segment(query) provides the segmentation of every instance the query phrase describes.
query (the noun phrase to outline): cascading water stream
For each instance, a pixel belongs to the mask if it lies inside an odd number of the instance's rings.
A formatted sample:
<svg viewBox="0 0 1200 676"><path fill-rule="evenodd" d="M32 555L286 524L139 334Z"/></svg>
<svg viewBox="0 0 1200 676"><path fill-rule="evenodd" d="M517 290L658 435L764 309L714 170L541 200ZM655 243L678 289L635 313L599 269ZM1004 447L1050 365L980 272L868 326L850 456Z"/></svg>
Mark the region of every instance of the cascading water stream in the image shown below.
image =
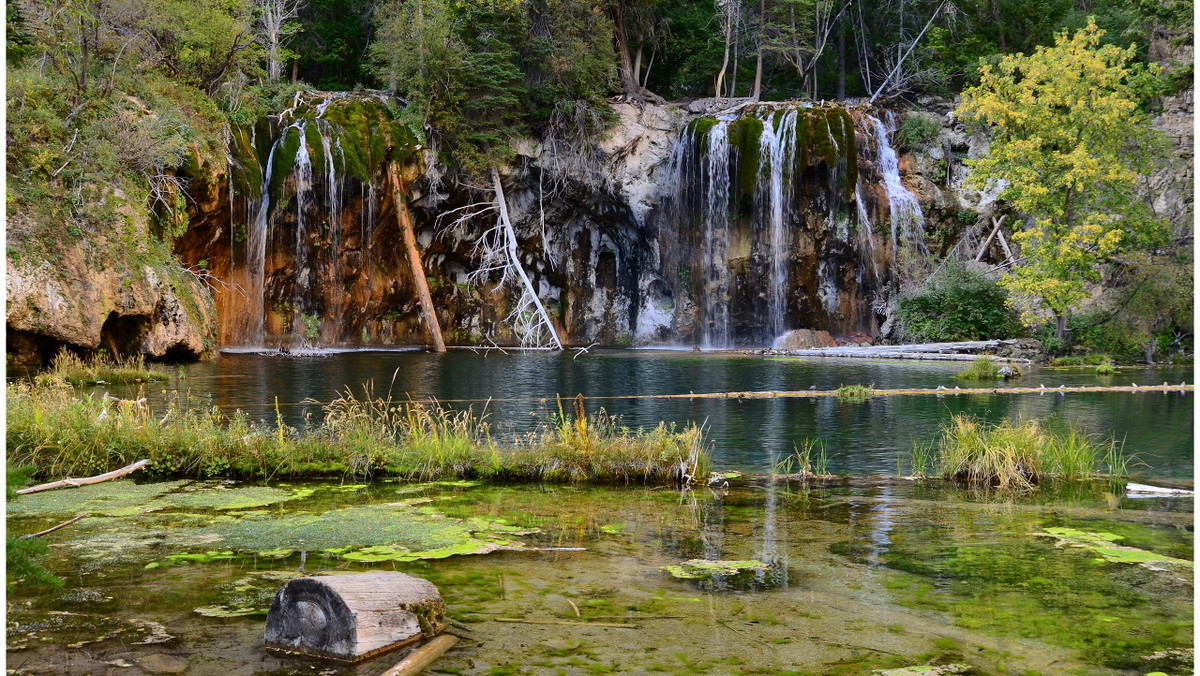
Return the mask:
<svg viewBox="0 0 1200 676"><path fill-rule="evenodd" d="M888 139L889 131L879 119L869 115L867 119L871 124L877 147L877 166L889 201L891 234L892 261L899 261L899 249L902 243L906 243L922 255L926 254L924 242L924 220L923 213L915 195L904 186L900 178L898 158Z"/></svg>
<svg viewBox="0 0 1200 676"><path fill-rule="evenodd" d="M771 337L779 337L786 329L785 309L787 292L787 280L788 248L785 229L790 216L790 207L793 195L791 177L785 170L794 156L797 111L791 110L775 116L769 109L764 120L760 143L758 191L764 192L762 185L766 185L765 195L756 202L764 207L768 220L769 242L768 317Z"/></svg>
<svg viewBox="0 0 1200 676"><path fill-rule="evenodd" d="M306 342L312 340L305 324L305 315L304 310L310 299L314 297L313 281L315 276L311 268L308 253L308 234L304 217L309 205L313 188L313 168L305 137L307 123L298 123L293 125L300 137L292 176L295 182L295 195L297 219L295 234L295 254L296 277L293 289L293 334L305 337Z"/></svg>
<svg viewBox="0 0 1200 676"><path fill-rule="evenodd" d="M258 197L247 202L247 240L245 250L247 275L250 287L247 291L246 330L242 335L246 345L261 346L264 340L265 326L265 268L267 244L270 227L270 196L268 188L273 178L275 155L282 141L282 135L271 147L266 165L260 178L261 193ZM256 138L252 134L252 147Z"/></svg>
<svg viewBox="0 0 1200 676"><path fill-rule="evenodd" d="M705 307L703 345L707 348L729 346L729 310L728 306L729 282L726 266L728 246L730 183L729 172L729 120L718 120L707 135L707 197L704 218L706 258L704 262L706 302Z"/></svg>

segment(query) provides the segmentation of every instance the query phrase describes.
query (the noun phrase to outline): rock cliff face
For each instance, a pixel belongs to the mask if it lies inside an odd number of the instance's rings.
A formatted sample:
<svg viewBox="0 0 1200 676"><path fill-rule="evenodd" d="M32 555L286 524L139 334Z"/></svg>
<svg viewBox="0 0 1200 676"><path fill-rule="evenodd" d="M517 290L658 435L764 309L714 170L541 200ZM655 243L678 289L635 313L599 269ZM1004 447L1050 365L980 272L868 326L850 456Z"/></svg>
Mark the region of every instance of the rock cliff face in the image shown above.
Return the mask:
<svg viewBox="0 0 1200 676"><path fill-rule="evenodd" d="M887 288L896 282L892 261L920 233L920 212L903 179L879 111L798 104L747 105L711 100L684 108L616 103L618 122L598 146L579 150L525 142L501 176L521 262L563 341L575 344L704 344L711 347L767 346L789 328L878 333ZM398 233L394 187L387 183L384 162L403 166L403 197L412 211L421 257L445 340L451 344L519 343L510 322L516 296L512 280L479 271L479 245L496 219L493 194L430 165L428 152L393 118L386 101L367 96L316 96L250 129L235 130L228 168L210 167L206 179L193 183L197 206L190 229L175 248L184 261L207 268L230 285L217 291L221 346L261 347L396 345L429 343ZM901 194L912 206L895 212Z"/></svg>
<svg viewBox="0 0 1200 676"><path fill-rule="evenodd" d="M520 261L564 342L572 344L767 347L791 330L887 336L894 302L914 267L930 255L974 255L989 232L1000 187L966 188L967 161L987 153L987 138L956 121L950 101L927 98L906 115L925 117L934 134L910 147L895 147L901 115L866 107L701 100L682 107L614 103L618 121L603 141L590 148L551 147L530 141L518 145L516 159L500 171ZM190 227L175 242L175 255L212 279L212 295L196 276L151 256L139 261L105 258L103 242L66 249L58 261L8 260L8 331L10 349L32 358L64 345L165 358L200 358L216 348L295 349L307 346L421 345L430 343L397 223L397 195L411 212L421 258L445 341L452 345L520 343L511 320L517 294L512 278L480 269L480 244L497 219L491 190L440 168L433 152L393 117L394 103L378 95L301 96L290 110L231 132L229 158L198 158L188 165ZM1191 214L1190 174L1165 172L1155 178L1160 209L1182 222ZM1191 90L1169 102L1158 123L1173 135L1180 153L1191 153ZM984 260L998 264L1008 257L997 238ZM400 187L388 182L387 163L399 167Z"/></svg>
<svg viewBox="0 0 1200 676"><path fill-rule="evenodd" d="M9 258L6 281L8 354L14 361L35 365L47 363L63 346L86 352L102 349L119 358L140 355L158 359L192 361L214 353L216 348L215 311L210 294L201 281L169 261L160 262L112 259L108 243L101 241L64 248L56 260L28 261Z"/></svg>

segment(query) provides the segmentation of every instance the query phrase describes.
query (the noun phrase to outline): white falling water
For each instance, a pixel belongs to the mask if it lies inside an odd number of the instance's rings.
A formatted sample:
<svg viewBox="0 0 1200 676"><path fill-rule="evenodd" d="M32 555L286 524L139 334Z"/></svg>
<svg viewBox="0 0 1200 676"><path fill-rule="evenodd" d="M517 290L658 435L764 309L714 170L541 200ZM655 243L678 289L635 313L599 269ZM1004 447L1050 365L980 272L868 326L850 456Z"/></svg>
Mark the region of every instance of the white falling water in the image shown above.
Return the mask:
<svg viewBox="0 0 1200 676"><path fill-rule="evenodd" d="M913 247L919 254L925 254L924 235L924 217L916 196L903 185L899 173L899 164L897 156L888 139L888 130L882 122L874 117L868 117L877 145L877 164L889 202L891 231L892 260L897 262L900 245L906 243Z"/></svg>
<svg viewBox="0 0 1200 676"><path fill-rule="evenodd" d="M305 329L301 314L307 300L314 297L313 280L314 276L308 259L307 230L304 219L305 212L309 205L313 184L313 169L305 138L306 124L298 123L295 127L300 137L293 173L297 219L295 238L295 254L296 276L293 291L293 330L297 335L305 336Z"/></svg>
<svg viewBox="0 0 1200 676"><path fill-rule="evenodd" d="M265 291L264 276L267 242L269 238L270 188L272 179L276 151L282 142L282 135L272 146L260 178L261 191L258 197L247 201L247 237L245 251L247 276L250 288L246 289L247 301L245 317L245 330L241 334L247 345L262 346L264 339ZM256 138L252 134L251 147L255 147Z"/></svg>
<svg viewBox="0 0 1200 676"><path fill-rule="evenodd" d="M721 119L710 129L707 139L708 145L706 157L708 184L704 224L706 243L705 270L706 311L703 344L707 348L729 346L729 277L727 267L727 255L729 231L729 208L730 194L728 120Z"/></svg>
<svg viewBox="0 0 1200 676"><path fill-rule="evenodd" d="M317 128L320 134L325 161L325 188L327 200L327 215L331 241L329 271L329 284L336 287L342 277L341 254L341 182L337 171L334 151L342 155L340 139L330 140L334 136L332 127L326 120L317 119ZM344 294L334 293L330 300L331 304L327 316L335 318L341 317L344 306ZM331 322L327 322L326 333L323 337L328 342L337 340L337 327ZM328 105L332 99L321 105ZM320 114L325 113L322 107ZM344 165L344 154L342 160Z"/></svg>
<svg viewBox="0 0 1200 676"><path fill-rule="evenodd" d="M760 139L758 191L766 187L765 199L758 200L766 212L770 237L769 242L770 272L768 282L768 317L770 334L777 337L786 331L785 310L788 283L787 276L788 250L785 225L790 218L790 206L794 190L785 169L794 156L795 148L797 110L791 110L779 115L774 115L768 110Z"/></svg>

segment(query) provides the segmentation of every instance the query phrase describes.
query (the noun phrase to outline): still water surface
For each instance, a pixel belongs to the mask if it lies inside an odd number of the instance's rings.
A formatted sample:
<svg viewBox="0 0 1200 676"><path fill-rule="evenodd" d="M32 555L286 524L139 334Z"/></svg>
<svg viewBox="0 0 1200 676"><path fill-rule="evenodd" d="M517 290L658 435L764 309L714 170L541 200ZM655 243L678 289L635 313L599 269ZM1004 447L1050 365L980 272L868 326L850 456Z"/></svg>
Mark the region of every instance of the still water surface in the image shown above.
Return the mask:
<svg viewBox="0 0 1200 676"><path fill-rule="evenodd" d="M1006 387L1193 383L1191 367L1126 367L1109 376L1098 376L1089 368L1059 370L1029 365L1024 378L996 385L1000 392L986 395L875 397L865 403L847 403L830 397L763 399L632 399L627 396L747 391L830 390L849 384L871 385L878 389L978 386L955 378L965 363L852 360L776 360L757 355L635 350L594 351L579 356L551 353L487 354L458 351L440 355L417 352L359 351L288 357L266 354L225 354L216 360L187 367L165 388L149 392L153 402L186 395L192 404L209 403L228 411L239 409L272 423L277 410L289 424L300 425L321 414L320 407L305 400L330 401L348 387L361 396L364 383L373 382L375 394L419 400L434 399L485 414L499 435L528 433L557 411L556 395L568 399L582 393L591 413L602 407L631 427L653 427L660 422L705 424L717 467L762 473L808 438L825 442L832 472L854 474L896 474L898 460L906 460L914 443L929 442L952 414L966 412L992 420L1037 418L1077 426L1099 438L1120 440L1143 463L1134 468L1150 478L1193 478L1193 398L1191 393L1004 394Z"/></svg>

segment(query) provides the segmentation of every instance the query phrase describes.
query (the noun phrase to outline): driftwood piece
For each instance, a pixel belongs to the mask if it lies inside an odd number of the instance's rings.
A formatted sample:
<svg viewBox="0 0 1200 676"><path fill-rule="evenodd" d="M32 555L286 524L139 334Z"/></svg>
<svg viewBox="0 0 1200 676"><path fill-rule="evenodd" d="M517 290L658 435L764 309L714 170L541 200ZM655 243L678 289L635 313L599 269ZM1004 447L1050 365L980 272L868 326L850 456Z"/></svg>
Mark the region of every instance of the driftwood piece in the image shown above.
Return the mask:
<svg viewBox="0 0 1200 676"><path fill-rule="evenodd" d="M294 652L350 663L357 663L387 651L413 644L423 637L430 638L443 631L444 603L435 586L428 581L396 572L374 573L297 578L286 583L277 593L268 612L265 635L266 646L270 649Z"/></svg>
<svg viewBox="0 0 1200 676"><path fill-rule="evenodd" d="M65 487L75 487L103 482L125 476L147 465L150 460L144 459L120 469L92 477L82 478L67 478L18 490L18 494L28 494Z"/></svg>
<svg viewBox="0 0 1200 676"><path fill-rule="evenodd" d="M88 516L88 514L84 513L64 522L42 531L30 534L23 535L18 539L28 539L43 536L56 531L79 521Z"/></svg>
<svg viewBox="0 0 1200 676"><path fill-rule="evenodd" d="M981 261L991 243L995 237L1000 231L1003 223L1007 216L1008 215L1003 215L998 218L993 217L993 228L980 249L974 260L977 262ZM1008 255L1011 259L1011 254Z"/></svg>
<svg viewBox="0 0 1200 676"><path fill-rule="evenodd" d="M514 618L496 617L493 621L508 623L512 623L542 625L577 626L611 628L627 628L634 629L641 627L637 624L611 623L578 621L546 620L539 620L519 618Z"/></svg>
<svg viewBox="0 0 1200 676"><path fill-rule="evenodd" d="M402 660L385 672L380 676L414 676L431 664L457 643L459 639L454 635L445 634L437 637L416 649Z"/></svg>

